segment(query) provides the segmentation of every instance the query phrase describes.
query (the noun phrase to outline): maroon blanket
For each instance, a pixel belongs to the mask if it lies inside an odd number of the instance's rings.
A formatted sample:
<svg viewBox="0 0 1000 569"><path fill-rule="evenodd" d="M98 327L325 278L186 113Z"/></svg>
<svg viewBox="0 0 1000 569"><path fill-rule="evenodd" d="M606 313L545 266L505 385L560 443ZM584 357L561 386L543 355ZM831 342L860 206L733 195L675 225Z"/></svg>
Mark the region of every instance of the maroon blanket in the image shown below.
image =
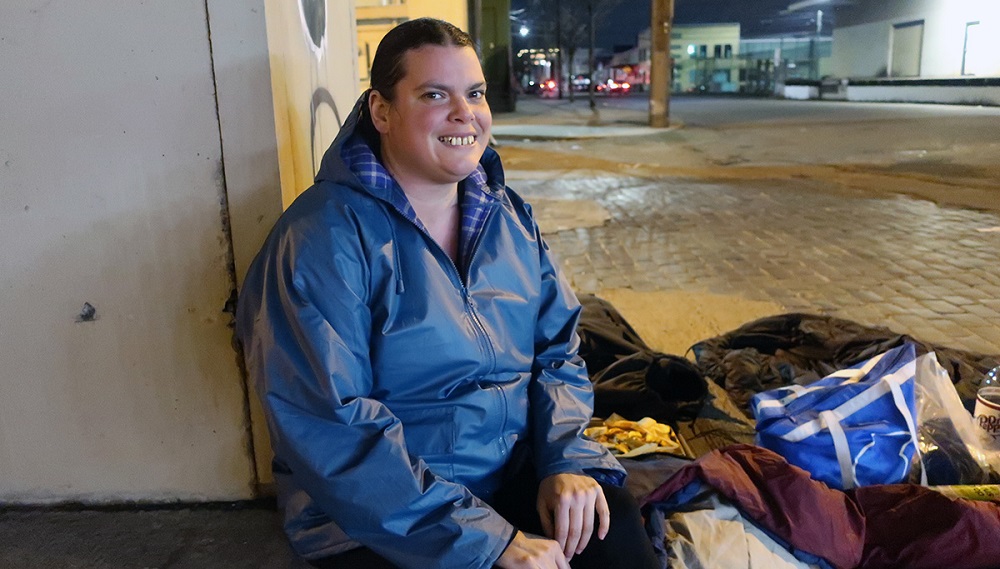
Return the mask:
<svg viewBox="0 0 1000 569"><path fill-rule="evenodd" d="M738 507L747 518L796 549L821 557L838 569L861 567L868 569L889 568L926 569L1000 568L1000 504L951 499L927 488L911 485L891 485L869 486L841 493L809 478L808 473L787 463L781 456L762 448L748 445L735 445L709 454L680 471L646 498L644 504L662 503L694 482L707 484Z"/></svg>

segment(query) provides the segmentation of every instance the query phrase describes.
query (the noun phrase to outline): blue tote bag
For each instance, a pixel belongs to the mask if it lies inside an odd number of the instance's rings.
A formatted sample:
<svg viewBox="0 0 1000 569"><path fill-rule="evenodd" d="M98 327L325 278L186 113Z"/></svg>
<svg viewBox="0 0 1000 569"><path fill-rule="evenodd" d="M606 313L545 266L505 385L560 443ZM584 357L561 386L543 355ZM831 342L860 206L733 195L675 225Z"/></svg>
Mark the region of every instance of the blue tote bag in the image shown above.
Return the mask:
<svg viewBox="0 0 1000 569"><path fill-rule="evenodd" d="M813 478L834 488L845 489L868 485L900 483L907 479L914 453L918 453L915 414L915 388L916 358L914 345L907 343L847 369L838 371L808 386L793 385L759 393L752 398L751 407L756 419L756 444L779 453L792 464L809 471Z"/></svg>

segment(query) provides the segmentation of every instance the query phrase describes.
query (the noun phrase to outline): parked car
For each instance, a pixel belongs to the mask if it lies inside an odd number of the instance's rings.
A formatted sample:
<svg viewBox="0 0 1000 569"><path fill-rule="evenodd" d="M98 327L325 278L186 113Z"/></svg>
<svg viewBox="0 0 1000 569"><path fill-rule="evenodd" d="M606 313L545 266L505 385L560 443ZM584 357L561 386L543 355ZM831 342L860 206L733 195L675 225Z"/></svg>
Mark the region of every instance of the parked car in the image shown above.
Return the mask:
<svg viewBox="0 0 1000 569"><path fill-rule="evenodd" d="M540 89L539 93L541 97L554 97L558 95L558 91L556 83L553 79L548 79L540 82Z"/></svg>
<svg viewBox="0 0 1000 569"><path fill-rule="evenodd" d="M583 75L578 75L573 77L572 82L572 87L574 91L579 92L585 92L589 90L590 84L590 78Z"/></svg>
<svg viewBox="0 0 1000 569"><path fill-rule="evenodd" d="M619 83L611 79L610 79L605 83L598 84L597 91L612 95L626 94L630 92L631 86L628 82Z"/></svg>

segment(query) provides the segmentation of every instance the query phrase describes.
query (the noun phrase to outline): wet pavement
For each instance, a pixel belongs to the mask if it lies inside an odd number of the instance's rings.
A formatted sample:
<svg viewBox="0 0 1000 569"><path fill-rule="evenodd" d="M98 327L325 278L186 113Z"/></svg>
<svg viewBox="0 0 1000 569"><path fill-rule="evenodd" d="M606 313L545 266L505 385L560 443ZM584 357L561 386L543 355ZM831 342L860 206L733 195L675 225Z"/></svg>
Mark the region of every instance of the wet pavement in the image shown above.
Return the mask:
<svg viewBox="0 0 1000 569"><path fill-rule="evenodd" d="M989 354L1000 354L1000 171L995 158L1000 150L1000 108L930 105L845 103L726 98L676 97L671 106L672 128L655 135L593 139L574 137L571 125L640 126L646 117L643 98L604 98L595 115L584 102L524 100L515 115L500 115L494 120L508 129L499 149L509 168L509 185L535 202L543 231L548 217L560 220L546 235L578 291L596 293L608 289L703 292L777 304L788 311L827 314L891 329L937 345ZM608 220L597 226L591 212L574 228L565 223L576 202L590 212L602 207ZM518 128L545 123L563 140L532 138Z"/></svg>
<svg viewBox="0 0 1000 569"><path fill-rule="evenodd" d="M778 303L789 311L834 315L871 325L881 325L932 343L965 350L994 354L1000 352L1000 236L1000 214L942 206L905 196L874 197L844 196L815 190L808 183L768 182L717 184L678 179L628 177L597 174L574 177L565 173L519 172L510 183L528 198L545 197L539 210L544 230L545 207L574 208L574 201L595 202L607 210L610 219L602 225L547 232L547 241L560 257L577 291L597 293L610 288L699 291Z"/></svg>

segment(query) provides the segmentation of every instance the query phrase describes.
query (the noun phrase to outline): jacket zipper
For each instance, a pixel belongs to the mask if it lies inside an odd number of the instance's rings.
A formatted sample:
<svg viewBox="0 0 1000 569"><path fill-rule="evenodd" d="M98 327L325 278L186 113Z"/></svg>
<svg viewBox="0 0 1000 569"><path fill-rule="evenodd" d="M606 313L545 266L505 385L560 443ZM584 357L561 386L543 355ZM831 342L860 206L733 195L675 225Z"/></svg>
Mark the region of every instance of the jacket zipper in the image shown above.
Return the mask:
<svg viewBox="0 0 1000 569"><path fill-rule="evenodd" d="M494 372L496 367L496 353L485 327L480 320L472 303L468 288L462 279L461 273L454 261L433 238L425 228L412 222L403 212L390 203L398 213L426 236L430 241L448 260L452 270L452 274L462 295L464 304L476 331L476 335L482 351L489 357L489 368L490 373ZM508 418L507 407L507 397L501 386L494 384L490 387L496 390L502 418L497 443L501 456L507 456L508 450L504 435ZM494 215L495 207L491 207L487 212L483 222L482 229L476 237L470 251L467 266L471 269L483 235Z"/></svg>
<svg viewBox="0 0 1000 569"><path fill-rule="evenodd" d="M448 257L452 267L458 277L459 282L462 289L465 304L478 332L478 336L482 339L485 355L489 357L489 364L488 368L491 374L496 369L496 354L491 340L482 323L472 302L470 293L466 284L462 281L461 274L454 262ZM491 207L487 212L482 225L482 229L476 237L474 243L470 249L468 262L466 264L471 270L482 236L486 231L488 225L494 215L495 207Z"/></svg>
<svg viewBox="0 0 1000 569"><path fill-rule="evenodd" d="M447 260L452 270L453 282L456 283L462 295L464 304L477 333L477 339L483 352L489 359L489 373L495 372L496 364L496 353L485 327L480 320L472 303L468 288L462 279L461 273L454 261L435 240L424 227L415 223L403 212L390 202L386 202L405 219L425 235ZM483 235L494 214L496 206L489 208L483 221L482 229L476 237L469 254L469 261L467 265L471 267Z"/></svg>

